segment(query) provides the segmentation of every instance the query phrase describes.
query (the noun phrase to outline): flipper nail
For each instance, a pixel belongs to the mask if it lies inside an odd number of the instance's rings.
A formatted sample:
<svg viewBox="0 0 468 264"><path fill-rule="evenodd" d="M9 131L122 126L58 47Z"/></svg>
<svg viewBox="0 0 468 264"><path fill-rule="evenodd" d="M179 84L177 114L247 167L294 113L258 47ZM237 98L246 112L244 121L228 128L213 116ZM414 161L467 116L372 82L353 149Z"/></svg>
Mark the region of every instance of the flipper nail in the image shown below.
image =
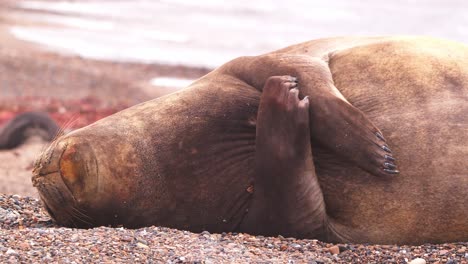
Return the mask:
<svg viewBox="0 0 468 264"><path fill-rule="evenodd" d="M386 142L385 138L383 136L380 132L376 132L375 135L381 140L385 142Z"/></svg>
<svg viewBox="0 0 468 264"><path fill-rule="evenodd" d="M384 157L387 161L392 161L393 162L397 160L390 155L385 154Z"/></svg>
<svg viewBox="0 0 468 264"><path fill-rule="evenodd" d="M386 173L391 174L397 174L400 172L398 170L384 169L383 169Z"/></svg>
<svg viewBox="0 0 468 264"><path fill-rule="evenodd" d="M383 164L385 168L390 169L396 169L397 166L395 164L387 162L386 162Z"/></svg>
<svg viewBox="0 0 468 264"><path fill-rule="evenodd" d="M393 153L392 152L388 146L387 145L383 145L382 148L383 150L389 153Z"/></svg>

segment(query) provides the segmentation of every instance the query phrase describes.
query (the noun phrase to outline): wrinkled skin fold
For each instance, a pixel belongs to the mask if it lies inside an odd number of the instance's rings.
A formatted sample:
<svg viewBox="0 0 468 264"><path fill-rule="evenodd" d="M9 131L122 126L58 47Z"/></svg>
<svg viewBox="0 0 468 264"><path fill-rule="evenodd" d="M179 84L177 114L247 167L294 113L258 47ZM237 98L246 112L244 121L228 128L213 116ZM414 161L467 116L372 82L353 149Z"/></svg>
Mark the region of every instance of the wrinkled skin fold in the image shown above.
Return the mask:
<svg viewBox="0 0 468 264"><path fill-rule="evenodd" d="M334 38L310 41L258 56L239 58L227 63L178 92L137 105L59 138L39 157L34 170L33 180L48 211L58 223L67 226L86 227L104 225L135 227L159 225L194 231L226 232L231 231L322 239L326 241L412 244L463 241L468 239L468 105L468 46L458 43L422 37L380 37L376 38Z"/></svg>

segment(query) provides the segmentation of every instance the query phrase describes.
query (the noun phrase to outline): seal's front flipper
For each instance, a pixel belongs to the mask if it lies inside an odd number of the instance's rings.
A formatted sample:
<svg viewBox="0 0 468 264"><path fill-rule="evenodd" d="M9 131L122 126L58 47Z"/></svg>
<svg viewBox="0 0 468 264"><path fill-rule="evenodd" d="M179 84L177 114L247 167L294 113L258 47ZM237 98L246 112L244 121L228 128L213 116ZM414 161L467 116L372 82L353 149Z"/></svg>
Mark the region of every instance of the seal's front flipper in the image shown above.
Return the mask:
<svg viewBox="0 0 468 264"><path fill-rule="evenodd" d="M350 160L363 169L377 176L386 176L398 173L392 153L382 133L367 117L364 113L349 103L334 85L332 76L327 64L322 61L311 60L308 67L301 67L299 82L300 80L301 91L306 95L310 95L310 106L311 136L313 141L318 143L333 151L335 153Z"/></svg>
<svg viewBox="0 0 468 264"><path fill-rule="evenodd" d="M240 227L239 231L267 235L278 235L326 239L326 215L323 197L315 172L311 149L309 119L309 101L307 97L300 100L295 78L288 76L279 76L269 78L264 87L257 116L254 191L251 206Z"/></svg>
<svg viewBox="0 0 468 264"><path fill-rule="evenodd" d="M398 173L392 153L381 132L361 111L342 99L328 96L311 98L310 118L313 123L311 130L312 140L330 149L334 152L354 162L360 167L374 175L380 176L384 176Z"/></svg>
<svg viewBox="0 0 468 264"><path fill-rule="evenodd" d="M335 153L351 161L361 168L376 176L385 176L398 173L392 153L381 132L361 111L350 104L334 85L333 78L327 63L322 59L307 56L274 54L255 57L242 57L225 66L223 70L235 76L261 91L268 86L264 84L270 76L289 74L298 78L301 96L309 96L310 104L310 135L313 141L331 150Z"/></svg>

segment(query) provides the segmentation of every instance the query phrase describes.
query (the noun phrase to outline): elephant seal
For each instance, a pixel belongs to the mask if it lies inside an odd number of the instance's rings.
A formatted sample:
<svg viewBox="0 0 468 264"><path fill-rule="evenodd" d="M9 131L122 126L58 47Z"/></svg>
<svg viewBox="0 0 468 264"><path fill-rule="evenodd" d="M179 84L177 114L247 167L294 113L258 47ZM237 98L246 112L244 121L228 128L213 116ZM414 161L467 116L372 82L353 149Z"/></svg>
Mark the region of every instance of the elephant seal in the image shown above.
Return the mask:
<svg viewBox="0 0 468 264"><path fill-rule="evenodd" d="M203 77L181 91L134 106L59 138L37 159L32 180L50 214L60 225L82 227L107 225L133 228L152 225L158 225L194 231L233 232L315 238L326 241L413 244L468 240L468 47L463 44L423 37L376 37L372 38L337 38L314 40L262 55L234 59Z"/></svg>
<svg viewBox="0 0 468 264"><path fill-rule="evenodd" d="M24 142L32 133L29 131L35 130L39 130L39 133L33 133L37 134L47 141L52 141L59 131L59 128L55 121L49 117L46 113L40 112L26 112L18 115L4 125L0 130L0 149L12 149L18 146Z"/></svg>

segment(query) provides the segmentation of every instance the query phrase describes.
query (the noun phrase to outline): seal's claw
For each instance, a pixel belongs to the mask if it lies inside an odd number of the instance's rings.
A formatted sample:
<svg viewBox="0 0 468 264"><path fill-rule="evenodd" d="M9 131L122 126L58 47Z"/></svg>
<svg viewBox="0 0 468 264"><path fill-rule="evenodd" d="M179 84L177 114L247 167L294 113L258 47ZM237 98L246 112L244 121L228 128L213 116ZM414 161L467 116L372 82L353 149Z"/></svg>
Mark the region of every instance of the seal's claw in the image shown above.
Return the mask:
<svg viewBox="0 0 468 264"><path fill-rule="evenodd" d="M386 142L385 138L383 136L380 132L376 132L375 134L377 137L378 138L383 141Z"/></svg>
<svg viewBox="0 0 468 264"><path fill-rule="evenodd" d="M396 169L397 166L395 164L388 162L386 162L383 164L384 168L389 169Z"/></svg>
<svg viewBox="0 0 468 264"><path fill-rule="evenodd" d="M290 82L289 84L289 88L292 89L298 88L298 86L297 82Z"/></svg>
<svg viewBox="0 0 468 264"><path fill-rule="evenodd" d="M381 148L385 151L389 153L392 153L391 149L386 145L383 145Z"/></svg>
<svg viewBox="0 0 468 264"><path fill-rule="evenodd" d="M386 173L391 174L399 174L399 171L398 170L384 169L383 169Z"/></svg>
<svg viewBox="0 0 468 264"><path fill-rule="evenodd" d="M384 156L385 160L393 162L397 160L393 157L393 156L385 154Z"/></svg>
<svg viewBox="0 0 468 264"><path fill-rule="evenodd" d="M295 78L288 75L283 76L273 76L267 79L264 86L263 90L263 94L271 99L275 100L280 104L284 103L288 96L288 92L292 89L297 88L298 84L292 80Z"/></svg>

